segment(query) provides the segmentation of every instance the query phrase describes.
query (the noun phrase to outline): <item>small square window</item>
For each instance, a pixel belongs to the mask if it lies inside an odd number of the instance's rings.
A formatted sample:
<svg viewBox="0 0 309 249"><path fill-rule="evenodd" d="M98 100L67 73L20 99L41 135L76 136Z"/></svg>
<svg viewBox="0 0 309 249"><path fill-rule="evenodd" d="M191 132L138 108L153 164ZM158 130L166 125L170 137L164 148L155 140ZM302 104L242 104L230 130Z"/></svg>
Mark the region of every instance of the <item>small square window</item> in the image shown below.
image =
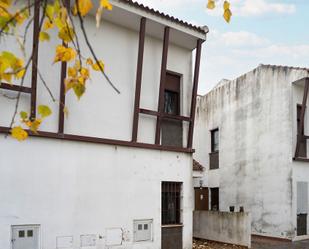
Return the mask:
<svg viewBox="0 0 309 249"><path fill-rule="evenodd" d="M24 230L20 230L18 234L19 239L20 238L24 238L25 236L25 231Z"/></svg>
<svg viewBox="0 0 309 249"><path fill-rule="evenodd" d="M143 228L142 224L139 224L138 226L138 230L142 230Z"/></svg>
<svg viewBox="0 0 309 249"><path fill-rule="evenodd" d="M144 230L148 230L148 224L144 224Z"/></svg>
<svg viewBox="0 0 309 249"><path fill-rule="evenodd" d="M27 230L27 237L33 237L33 230Z"/></svg>

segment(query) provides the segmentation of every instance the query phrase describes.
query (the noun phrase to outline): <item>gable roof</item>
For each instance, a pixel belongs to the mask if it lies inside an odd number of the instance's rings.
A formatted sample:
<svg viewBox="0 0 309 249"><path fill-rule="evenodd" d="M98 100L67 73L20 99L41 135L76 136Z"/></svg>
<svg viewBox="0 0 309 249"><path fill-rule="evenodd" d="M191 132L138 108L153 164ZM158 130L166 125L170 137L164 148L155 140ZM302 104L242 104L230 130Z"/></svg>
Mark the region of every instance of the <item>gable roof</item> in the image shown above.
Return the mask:
<svg viewBox="0 0 309 249"><path fill-rule="evenodd" d="M204 167L197 161L193 159L193 170L196 171L204 171Z"/></svg>
<svg viewBox="0 0 309 249"><path fill-rule="evenodd" d="M197 26L182 20L170 15L164 13L154 9L142 4L132 0L120 0L118 1L140 9L154 15L165 19L173 22L180 25L185 26L183 27L189 28L198 32L205 35L208 31L208 29L206 26L204 27Z"/></svg>

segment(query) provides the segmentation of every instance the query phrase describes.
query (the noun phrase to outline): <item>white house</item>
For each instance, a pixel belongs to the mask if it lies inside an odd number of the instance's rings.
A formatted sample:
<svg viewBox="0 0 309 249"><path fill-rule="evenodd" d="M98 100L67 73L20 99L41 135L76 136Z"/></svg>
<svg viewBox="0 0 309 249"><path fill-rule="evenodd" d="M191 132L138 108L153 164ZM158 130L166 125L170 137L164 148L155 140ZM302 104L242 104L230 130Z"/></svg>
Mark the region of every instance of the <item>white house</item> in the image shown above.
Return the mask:
<svg viewBox="0 0 309 249"><path fill-rule="evenodd" d="M113 11L104 13L101 27L97 30L93 15L84 19L89 38L98 57L105 61L105 71L121 93L117 94L99 73L94 74L85 94L79 102L71 92L65 95L61 86L65 75L61 74L61 70L65 72L66 63L53 65L54 47L60 43L56 33L49 43L38 43L36 35L32 36L37 27L30 28L25 51L30 52L34 41L34 53L38 53L38 68L55 97L69 108L69 116L65 118L62 106L52 101L38 76L37 70L30 70L23 87L1 83L0 88L0 133L0 249L111 248L154 249L192 249L192 218L193 202L192 179L192 143L201 46L206 39L207 27L197 27L129 0L112 0ZM18 112L22 110L35 114L37 105L46 104L52 108L53 113L41 126L38 134L32 134L25 142L18 142L7 136L16 100L2 96L15 97L18 91L22 92ZM9 37L0 41L1 50L17 51L17 42ZM81 35L80 39L83 55L87 57L88 50ZM195 49L196 53L194 61L192 54Z"/></svg>
<svg viewBox="0 0 309 249"><path fill-rule="evenodd" d="M252 218L252 234L294 240L308 238L309 228L307 220L308 204L309 160L307 159L306 144L302 138L309 132L307 109L303 109L305 114L304 133L299 133L299 149L296 149L297 139L297 129L304 130L299 126L302 122L302 107L309 103L306 99L309 83L309 69L266 65L260 65L256 69L241 76L234 80L223 80L207 94L198 98L194 139L194 145L197 150L193 157L205 167L202 177L196 179L194 185L197 187L202 186L209 195L209 209L224 211L240 211L251 212Z"/></svg>

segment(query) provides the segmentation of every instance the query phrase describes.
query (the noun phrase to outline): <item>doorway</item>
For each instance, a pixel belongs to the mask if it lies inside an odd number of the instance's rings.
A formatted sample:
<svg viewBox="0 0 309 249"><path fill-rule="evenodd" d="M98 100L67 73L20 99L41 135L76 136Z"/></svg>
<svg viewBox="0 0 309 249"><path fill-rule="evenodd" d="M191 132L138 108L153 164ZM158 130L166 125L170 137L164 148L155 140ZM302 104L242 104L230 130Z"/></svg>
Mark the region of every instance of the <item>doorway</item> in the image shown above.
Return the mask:
<svg viewBox="0 0 309 249"><path fill-rule="evenodd" d="M205 188L197 187L193 190L195 190L195 210L198 211L208 211L209 209L209 192L208 188Z"/></svg>
<svg viewBox="0 0 309 249"><path fill-rule="evenodd" d="M20 226L12 226L12 240L11 238L12 244L12 249L39 249L39 228L41 228L37 225L24 225Z"/></svg>
<svg viewBox="0 0 309 249"><path fill-rule="evenodd" d="M308 183L306 182L297 182L297 236L300 236L307 235L307 223L308 205Z"/></svg>

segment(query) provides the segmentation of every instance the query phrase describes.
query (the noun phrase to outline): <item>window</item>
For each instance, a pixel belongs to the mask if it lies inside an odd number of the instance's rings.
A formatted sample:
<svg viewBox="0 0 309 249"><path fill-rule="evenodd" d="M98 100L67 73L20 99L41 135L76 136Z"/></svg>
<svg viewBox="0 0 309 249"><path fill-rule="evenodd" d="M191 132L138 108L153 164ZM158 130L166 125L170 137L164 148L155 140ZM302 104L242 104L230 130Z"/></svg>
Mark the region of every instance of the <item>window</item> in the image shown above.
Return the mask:
<svg viewBox="0 0 309 249"><path fill-rule="evenodd" d="M219 150L219 129L215 129L211 131L211 152L218 152Z"/></svg>
<svg viewBox="0 0 309 249"><path fill-rule="evenodd" d="M176 182L162 182L162 197L161 195L162 201L162 225L181 224L181 193L181 189L182 183Z"/></svg>
<svg viewBox="0 0 309 249"><path fill-rule="evenodd" d="M27 230L27 237L33 237L33 230Z"/></svg>
<svg viewBox="0 0 309 249"><path fill-rule="evenodd" d="M180 83L181 77L178 75L170 73L167 73L166 78L164 94L164 113L171 115L176 115L176 116L180 115ZM182 121L171 119L166 118L162 120L162 145L179 147L183 147L183 134Z"/></svg>
<svg viewBox="0 0 309 249"><path fill-rule="evenodd" d="M219 188L211 188L211 210L214 211L219 211Z"/></svg>
<svg viewBox="0 0 309 249"><path fill-rule="evenodd" d="M135 220L134 223L134 240L135 242L150 241L152 240L152 228L153 220L149 219L150 220Z"/></svg>
<svg viewBox="0 0 309 249"><path fill-rule="evenodd" d="M18 237L20 238L24 238L25 236L25 231L23 230L21 230L17 233L19 234Z"/></svg>
<svg viewBox="0 0 309 249"><path fill-rule="evenodd" d="M303 157L306 158L307 156L307 144L306 140L302 140L300 143L300 145L298 155L299 157ZM304 135L304 126L303 128L300 132L299 129L300 122L301 116L301 111L302 105L298 104L297 107L297 135L300 134L300 135Z"/></svg>

